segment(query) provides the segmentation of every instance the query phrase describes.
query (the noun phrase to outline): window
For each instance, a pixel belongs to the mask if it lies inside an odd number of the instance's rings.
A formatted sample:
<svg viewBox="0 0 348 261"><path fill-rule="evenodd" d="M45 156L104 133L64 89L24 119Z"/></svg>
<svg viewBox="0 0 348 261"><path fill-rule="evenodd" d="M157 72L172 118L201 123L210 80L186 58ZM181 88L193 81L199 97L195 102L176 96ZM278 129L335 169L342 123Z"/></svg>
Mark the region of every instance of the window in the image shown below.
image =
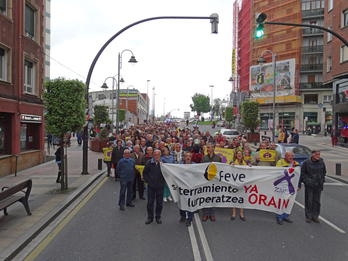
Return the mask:
<svg viewBox="0 0 348 261"><path fill-rule="evenodd" d="M35 68L33 63L27 60L25 60L24 75L24 92L32 94L35 94L35 87L34 89L35 83Z"/></svg>
<svg viewBox="0 0 348 261"><path fill-rule="evenodd" d="M98 96L98 100L102 100L106 99L106 98L105 94L99 94Z"/></svg>
<svg viewBox="0 0 348 261"><path fill-rule="evenodd" d="M305 94L304 97L304 104L318 104L318 94Z"/></svg>
<svg viewBox="0 0 348 261"><path fill-rule="evenodd" d="M25 35L33 40L34 40L35 34L34 35L35 21L35 11L30 7L26 4L25 7Z"/></svg>
<svg viewBox="0 0 348 261"><path fill-rule="evenodd" d="M6 50L0 47L0 80L5 81L7 80L7 76L6 78L7 72L6 68L7 66L7 54Z"/></svg>
<svg viewBox="0 0 348 261"><path fill-rule="evenodd" d="M333 0L329 0L328 3L328 12L332 10L333 8Z"/></svg>
<svg viewBox="0 0 348 261"><path fill-rule="evenodd" d="M344 45L342 47L341 45L340 56L340 63L342 63L348 61L348 47Z"/></svg>
<svg viewBox="0 0 348 261"><path fill-rule="evenodd" d="M332 40L332 34L328 32L327 35L327 42L331 42ZM332 30L332 25L327 28L331 30Z"/></svg>
<svg viewBox="0 0 348 261"><path fill-rule="evenodd" d="M110 99L117 99L117 93L110 93Z"/></svg>
<svg viewBox="0 0 348 261"><path fill-rule="evenodd" d="M342 14L342 27L348 26L348 9L347 9L343 11Z"/></svg>
<svg viewBox="0 0 348 261"><path fill-rule="evenodd" d="M323 98L323 102L326 103L330 103L330 102L332 99L332 95L324 95Z"/></svg>
<svg viewBox="0 0 348 261"><path fill-rule="evenodd" d="M6 0L0 0L0 13L4 14L5 16L7 12L6 11Z"/></svg>
<svg viewBox="0 0 348 261"><path fill-rule="evenodd" d="M327 72L330 72L331 70L332 62L332 58L331 57L327 57Z"/></svg>

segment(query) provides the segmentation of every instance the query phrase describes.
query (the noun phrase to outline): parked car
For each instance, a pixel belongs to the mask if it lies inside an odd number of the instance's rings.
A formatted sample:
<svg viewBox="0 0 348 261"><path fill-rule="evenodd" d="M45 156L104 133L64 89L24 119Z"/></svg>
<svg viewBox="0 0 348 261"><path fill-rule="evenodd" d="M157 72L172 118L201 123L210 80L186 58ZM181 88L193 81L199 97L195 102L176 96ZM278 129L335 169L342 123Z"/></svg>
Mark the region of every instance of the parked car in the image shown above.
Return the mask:
<svg viewBox="0 0 348 261"><path fill-rule="evenodd" d="M301 166L303 162L306 159L311 156L311 149L303 145L295 144L287 144L281 143L283 144L276 144L276 151L277 151L281 153L281 157L284 158L286 150L287 151L292 151L293 153L293 159L299 163Z"/></svg>
<svg viewBox="0 0 348 261"><path fill-rule="evenodd" d="M216 126L219 127L225 127L226 126L226 122L224 121L219 121Z"/></svg>
<svg viewBox="0 0 348 261"><path fill-rule="evenodd" d="M226 136L226 138L228 141L232 141L234 138L241 139L241 136L239 132L235 129L221 129L220 132L223 136Z"/></svg>

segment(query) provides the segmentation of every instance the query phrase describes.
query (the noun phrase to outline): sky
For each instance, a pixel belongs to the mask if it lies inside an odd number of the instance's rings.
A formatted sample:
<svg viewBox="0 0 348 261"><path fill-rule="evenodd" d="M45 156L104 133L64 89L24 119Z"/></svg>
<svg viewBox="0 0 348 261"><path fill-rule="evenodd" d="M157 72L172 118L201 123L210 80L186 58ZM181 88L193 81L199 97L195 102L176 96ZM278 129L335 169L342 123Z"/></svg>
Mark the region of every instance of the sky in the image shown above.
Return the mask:
<svg viewBox="0 0 348 261"><path fill-rule="evenodd" d="M126 1L112 0L51 0L51 79L62 77L69 79L79 79L85 83L89 69L94 58L103 45L114 35L126 26L143 19L160 16L209 16L216 12L219 16L218 34L211 34L211 25L209 20L177 20L179 19L149 21L135 26L125 31L112 41L102 54L96 64L91 78L90 91L100 91L106 77L117 76L118 53L122 53L122 62L121 75L125 81L120 88L125 89L131 85L142 93L148 92L150 99L150 109L153 110L153 87L155 87L155 115L167 114L172 110L172 117L183 117L185 111L190 111L191 98L195 93L199 93L211 96L213 90L213 99L217 98L224 99L231 92L232 86L228 80L231 75L232 43L232 0L188 0L184 1L130 0ZM132 53L124 50L131 50L139 63L133 65L128 62ZM112 88L112 78L105 82ZM191 112L191 118L196 113Z"/></svg>

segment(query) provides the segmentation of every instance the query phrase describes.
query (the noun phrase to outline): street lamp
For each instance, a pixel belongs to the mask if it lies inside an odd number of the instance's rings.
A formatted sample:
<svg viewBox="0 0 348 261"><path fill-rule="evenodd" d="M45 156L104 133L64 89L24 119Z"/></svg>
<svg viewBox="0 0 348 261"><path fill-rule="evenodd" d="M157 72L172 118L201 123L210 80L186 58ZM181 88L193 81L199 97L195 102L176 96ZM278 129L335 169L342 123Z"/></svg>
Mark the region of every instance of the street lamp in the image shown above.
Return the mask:
<svg viewBox="0 0 348 261"><path fill-rule="evenodd" d="M211 117L213 114L212 110L213 104L213 89L214 85L209 85L210 88L211 86ZM201 112L196 112L199 113Z"/></svg>
<svg viewBox="0 0 348 261"><path fill-rule="evenodd" d="M241 98L240 81L240 75L237 75L238 82L237 85L237 91L238 95L237 104L238 112L236 124L237 126L235 127L239 127L240 112L240 108L242 101L241 103ZM232 82L230 83L234 82L234 78L231 76L228 81ZM232 105L233 103L233 98L232 100Z"/></svg>
<svg viewBox="0 0 348 261"><path fill-rule="evenodd" d="M168 114L169 118L171 116L171 112L175 110L178 110L179 112L179 108L177 109L172 109Z"/></svg>
<svg viewBox="0 0 348 261"><path fill-rule="evenodd" d="M127 92L126 107L126 128L129 121L129 115L130 117L129 113L130 114L128 111L128 101L129 87L133 87L133 91L135 89L133 85L131 85L127 87Z"/></svg>
<svg viewBox="0 0 348 261"><path fill-rule="evenodd" d="M276 54L269 50L264 50L261 54L260 58L257 61L261 67L266 61L264 57L263 56L263 55L265 52L269 52L272 54L273 68L273 75L274 73L273 82L273 120L272 137L272 142L275 142L275 105L276 87Z"/></svg>
<svg viewBox="0 0 348 261"><path fill-rule="evenodd" d="M155 92L155 88L154 85L152 91L153 89L153 124L155 121L155 94L156 96Z"/></svg>
<svg viewBox="0 0 348 261"><path fill-rule="evenodd" d="M149 100L148 91L148 87L150 80L147 80L147 101L146 99L147 103L147 111L146 120L148 124L149 110L150 106L149 105Z"/></svg>
<svg viewBox="0 0 348 261"><path fill-rule="evenodd" d="M132 53L130 60L127 62L132 63L137 63L137 60L136 60L134 55L132 51L128 49L124 49L121 53L118 53L118 74L117 91L118 97L116 121L116 133L119 133L119 108L120 86L120 70L122 67L122 56L123 52L128 51Z"/></svg>
<svg viewBox="0 0 348 261"><path fill-rule="evenodd" d="M163 115L165 116L166 115L165 112L165 99L167 98L164 98L163 109Z"/></svg>
<svg viewBox="0 0 348 261"><path fill-rule="evenodd" d="M108 90L108 87L106 83L106 80L111 78L113 79L112 90L111 100L112 102L112 134L114 131L114 101L115 97L114 94L114 90L115 80L117 83L117 79L116 81L115 77L111 76L109 77L107 77L104 81L103 86L102 84L101 88L106 90L107 88ZM120 80L121 83L124 83L124 81L122 77Z"/></svg>

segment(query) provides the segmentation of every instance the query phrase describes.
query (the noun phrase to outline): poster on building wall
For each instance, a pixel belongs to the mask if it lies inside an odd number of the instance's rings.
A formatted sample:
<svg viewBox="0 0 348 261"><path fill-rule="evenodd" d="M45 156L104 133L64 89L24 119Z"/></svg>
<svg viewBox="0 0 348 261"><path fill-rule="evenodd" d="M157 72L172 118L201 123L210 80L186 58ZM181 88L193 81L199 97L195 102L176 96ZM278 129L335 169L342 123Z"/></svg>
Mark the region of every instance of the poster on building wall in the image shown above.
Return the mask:
<svg viewBox="0 0 348 261"><path fill-rule="evenodd" d="M250 67L250 85L249 83L251 93L254 98L273 97L274 74L273 63L264 63L263 66L257 65ZM276 63L276 96L282 96L295 95L295 59L293 59L278 61ZM261 72L264 76L264 84L257 84L257 77Z"/></svg>
<svg viewBox="0 0 348 261"><path fill-rule="evenodd" d="M233 78L236 73L236 62L235 64L236 60L236 49L233 49L232 58L232 72Z"/></svg>

